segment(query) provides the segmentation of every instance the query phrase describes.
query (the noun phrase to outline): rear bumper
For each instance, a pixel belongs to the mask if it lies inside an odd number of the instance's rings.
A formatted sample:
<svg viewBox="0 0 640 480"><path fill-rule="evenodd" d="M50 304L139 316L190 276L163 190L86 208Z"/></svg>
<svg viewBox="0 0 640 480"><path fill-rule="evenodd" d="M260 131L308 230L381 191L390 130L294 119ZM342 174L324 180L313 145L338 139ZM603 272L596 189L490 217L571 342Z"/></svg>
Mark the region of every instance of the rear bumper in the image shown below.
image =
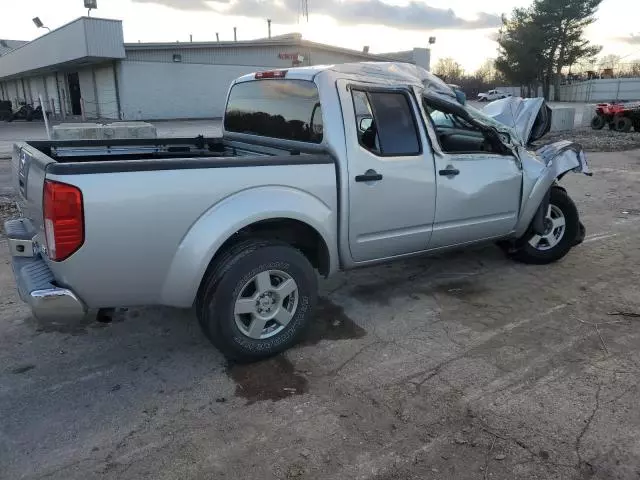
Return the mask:
<svg viewBox="0 0 640 480"><path fill-rule="evenodd" d="M25 238L29 233L28 222L26 228L20 228L19 222L25 227L25 222L22 218L18 220L11 220L5 223L5 232L7 232L9 246L12 256L12 267L18 291L21 299L30 306L34 316L40 320L47 322L75 322L83 319L87 312L85 305L73 291L67 288L61 288L56 283L55 278L48 265L39 254L34 252L32 241Z"/></svg>

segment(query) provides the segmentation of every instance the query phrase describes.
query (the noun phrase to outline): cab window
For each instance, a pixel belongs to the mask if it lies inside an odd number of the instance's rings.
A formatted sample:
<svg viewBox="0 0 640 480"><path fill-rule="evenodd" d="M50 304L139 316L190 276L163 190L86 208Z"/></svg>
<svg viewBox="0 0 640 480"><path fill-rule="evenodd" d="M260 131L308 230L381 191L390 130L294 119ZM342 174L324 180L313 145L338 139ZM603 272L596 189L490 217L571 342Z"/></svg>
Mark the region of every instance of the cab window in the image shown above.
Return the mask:
<svg viewBox="0 0 640 480"><path fill-rule="evenodd" d="M421 154L421 146L418 134L417 124L413 113L408 95L401 92L372 91L352 90L352 95L359 141L360 145L367 150L379 156L409 156Z"/></svg>
<svg viewBox="0 0 640 480"><path fill-rule="evenodd" d="M239 83L233 86L230 92L223 125L227 131L281 139L313 143L321 143L323 139L323 119L317 86L313 82L300 80L276 79L272 80L261 80Z"/></svg>

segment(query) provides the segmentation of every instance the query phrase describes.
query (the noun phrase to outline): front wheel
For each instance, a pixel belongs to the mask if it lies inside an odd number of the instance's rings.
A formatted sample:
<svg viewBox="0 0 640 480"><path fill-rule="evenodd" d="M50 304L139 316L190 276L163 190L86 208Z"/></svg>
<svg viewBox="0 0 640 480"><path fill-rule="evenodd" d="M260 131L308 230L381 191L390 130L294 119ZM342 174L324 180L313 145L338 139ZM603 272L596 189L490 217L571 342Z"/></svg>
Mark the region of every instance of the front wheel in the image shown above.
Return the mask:
<svg viewBox="0 0 640 480"><path fill-rule="evenodd" d="M511 254L514 259L523 263L541 265L556 262L565 256L576 243L577 239L581 233L580 221L577 209L574 203L564 190L555 187L551 190L549 207L544 223L546 228L544 233L540 235L533 232L528 233L521 241L521 246Z"/></svg>
<svg viewBox="0 0 640 480"><path fill-rule="evenodd" d="M313 267L300 251L284 243L265 240L249 240L233 246L218 260L215 267L207 274L197 300L196 308L200 324L207 337L229 360L241 362L255 361L275 355L293 346L300 339L311 319L317 296L317 278Z"/></svg>

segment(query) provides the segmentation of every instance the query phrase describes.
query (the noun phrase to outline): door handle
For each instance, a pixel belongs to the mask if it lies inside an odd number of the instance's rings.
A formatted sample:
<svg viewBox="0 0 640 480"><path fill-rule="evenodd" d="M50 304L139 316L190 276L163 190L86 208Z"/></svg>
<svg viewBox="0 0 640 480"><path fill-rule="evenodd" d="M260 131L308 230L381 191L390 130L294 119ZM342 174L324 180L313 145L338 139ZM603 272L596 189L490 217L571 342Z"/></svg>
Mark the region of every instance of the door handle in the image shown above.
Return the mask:
<svg viewBox="0 0 640 480"><path fill-rule="evenodd" d="M368 182L379 181L383 179L383 175L382 174L378 174L375 170L368 170L365 174L356 176L355 179L356 182Z"/></svg>
<svg viewBox="0 0 640 480"><path fill-rule="evenodd" d="M451 166L447 166L447 168L442 170L439 170L439 175L444 176L456 176L460 174L459 170Z"/></svg>

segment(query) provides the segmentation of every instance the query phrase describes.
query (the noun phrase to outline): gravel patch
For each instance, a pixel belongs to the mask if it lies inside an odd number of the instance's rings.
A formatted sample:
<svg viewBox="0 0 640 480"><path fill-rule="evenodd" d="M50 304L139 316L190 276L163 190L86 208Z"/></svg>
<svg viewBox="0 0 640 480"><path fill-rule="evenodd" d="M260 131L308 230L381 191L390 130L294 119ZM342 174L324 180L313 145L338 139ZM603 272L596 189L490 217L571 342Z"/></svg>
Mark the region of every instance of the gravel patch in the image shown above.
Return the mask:
<svg viewBox="0 0 640 480"><path fill-rule="evenodd" d="M0 196L0 235L4 235L4 222L7 220L18 216L18 210L15 201L9 197L4 197Z"/></svg>
<svg viewBox="0 0 640 480"><path fill-rule="evenodd" d="M621 133L607 129L599 130L594 130L590 128L581 128L570 131L556 132L550 133L533 145L540 146L562 140L571 140L582 145L583 149L588 152L610 152L640 149L640 132Z"/></svg>

